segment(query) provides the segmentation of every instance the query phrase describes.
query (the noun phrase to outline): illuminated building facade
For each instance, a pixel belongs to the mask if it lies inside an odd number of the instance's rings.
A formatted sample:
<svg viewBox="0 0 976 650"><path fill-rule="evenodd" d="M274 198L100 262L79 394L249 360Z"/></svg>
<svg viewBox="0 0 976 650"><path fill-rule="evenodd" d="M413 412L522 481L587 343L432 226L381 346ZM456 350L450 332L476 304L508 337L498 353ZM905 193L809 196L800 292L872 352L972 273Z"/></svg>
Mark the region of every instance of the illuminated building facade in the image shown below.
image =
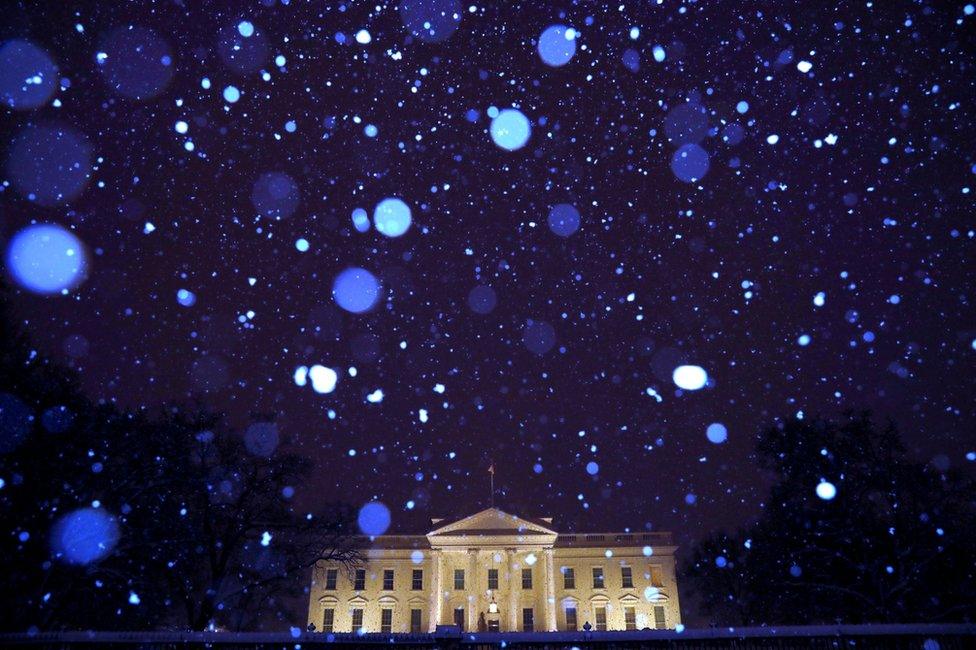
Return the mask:
<svg viewBox="0 0 976 650"><path fill-rule="evenodd" d="M556 631L584 629L586 623L594 630L630 630L675 628L680 622L673 544L669 533L619 533L561 534L552 529L551 518L532 519L513 516L493 507L457 520L433 519L434 529L425 535L386 535L373 538L364 549L365 564L354 568L322 563L313 570L308 620L320 632L349 632L420 633L433 631L436 625L459 625L464 631Z"/></svg>

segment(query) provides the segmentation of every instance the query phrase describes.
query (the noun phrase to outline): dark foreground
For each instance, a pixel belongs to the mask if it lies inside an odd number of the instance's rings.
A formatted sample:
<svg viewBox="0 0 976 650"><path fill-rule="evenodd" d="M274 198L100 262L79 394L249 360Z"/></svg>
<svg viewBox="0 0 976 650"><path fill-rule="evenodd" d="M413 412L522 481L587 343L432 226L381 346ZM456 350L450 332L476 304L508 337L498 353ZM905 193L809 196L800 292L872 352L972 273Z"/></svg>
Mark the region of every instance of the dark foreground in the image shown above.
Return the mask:
<svg viewBox="0 0 976 650"><path fill-rule="evenodd" d="M543 650L552 648L607 649L671 648L706 650L732 648L743 650L774 648L778 650L852 648L867 650L884 648L930 650L959 650L976 648L976 625L842 625L838 626L794 626L759 628L688 629L681 631L510 633L462 633L448 626L431 635L386 634L256 633L78 632L23 634L0 634L0 645L13 648L49 649L98 648L151 650L177 648L215 648L219 650L254 650L326 648L339 646L343 648L374 648L385 644L420 650L449 648L471 650L494 648L519 648Z"/></svg>

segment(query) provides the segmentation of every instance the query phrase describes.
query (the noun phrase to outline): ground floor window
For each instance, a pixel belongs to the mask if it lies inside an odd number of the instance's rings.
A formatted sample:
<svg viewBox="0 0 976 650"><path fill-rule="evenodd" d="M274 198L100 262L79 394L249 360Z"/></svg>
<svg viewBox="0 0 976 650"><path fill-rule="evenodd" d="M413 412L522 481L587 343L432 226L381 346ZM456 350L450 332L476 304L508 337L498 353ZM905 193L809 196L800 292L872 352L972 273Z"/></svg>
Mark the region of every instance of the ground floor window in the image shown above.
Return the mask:
<svg viewBox="0 0 976 650"><path fill-rule="evenodd" d="M454 624L459 627L463 631L465 628L465 612L464 608L456 608L454 611Z"/></svg>
<svg viewBox="0 0 976 650"><path fill-rule="evenodd" d="M334 618L335 610L331 608L323 610L323 624L322 631L330 633L334 631Z"/></svg>
<svg viewBox="0 0 976 650"><path fill-rule="evenodd" d="M598 631L607 631L607 608L604 606L595 607L595 629Z"/></svg>
<svg viewBox="0 0 976 650"><path fill-rule="evenodd" d="M419 609L411 609L410 622L410 633L420 633L422 630L422 611Z"/></svg>
<svg viewBox="0 0 976 650"><path fill-rule="evenodd" d="M523 608L522 613L523 631L529 632L534 631L534 613L532 608Z"/></svg>
<svg viewBox="0 0 976 650"><path fill-rule="evenodd" d="M666 625L665 608L662 606L654 606L654 620L655 628L660 629L664 629L667 627Z"/></svg>
<svg viewBox="0 0 976 650"><path fill-rule="evenodd" d="M575 606L571 607L567 607L565 611L566 625L566 629L570 631L576 631L578 627L577 610Z"/></svg>
<svg viewBox="0 0 976 650"><path fill-rule="evenodd" d="M624 607L625 627L626 630L637 630L636 621L636 611L634 607Z"/></svg>
<svg viewBox="0 0 976 650"><path fill-rule="evenodd" d="M363 623L363 609L352 609L352 632L355 633L362 631Z"/></svg>
<svg viewBox="0 0 976 650"><path fill-rule="evenodd" d="M381 626L380 631L384 633L392 633L392 628L393 610L387 608L381 610Z"/></svg>

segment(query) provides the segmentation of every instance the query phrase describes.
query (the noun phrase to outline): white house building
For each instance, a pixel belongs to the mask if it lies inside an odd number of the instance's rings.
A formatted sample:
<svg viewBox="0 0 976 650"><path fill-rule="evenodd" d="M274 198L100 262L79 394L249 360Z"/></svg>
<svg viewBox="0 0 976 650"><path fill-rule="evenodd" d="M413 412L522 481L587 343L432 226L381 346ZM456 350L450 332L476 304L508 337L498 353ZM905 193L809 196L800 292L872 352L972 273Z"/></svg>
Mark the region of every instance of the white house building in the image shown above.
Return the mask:
<svg viewBox="0 0 976 650"><path fill-rule="evenodd" d="M594 630L630 630L674 628L681 621L676 581L674 550L670 533L617 533L561 534L552 529L552 518L531 519L514 516L493 507L457 520L433 519L434 529L425 535L388 535L365 540L365 564L354 568L322 564L313 569L308 620L318 632L353 632L416 633L433 631L436 625L455 624L467 631L555 631L584 629L586 623Z"/></svg>

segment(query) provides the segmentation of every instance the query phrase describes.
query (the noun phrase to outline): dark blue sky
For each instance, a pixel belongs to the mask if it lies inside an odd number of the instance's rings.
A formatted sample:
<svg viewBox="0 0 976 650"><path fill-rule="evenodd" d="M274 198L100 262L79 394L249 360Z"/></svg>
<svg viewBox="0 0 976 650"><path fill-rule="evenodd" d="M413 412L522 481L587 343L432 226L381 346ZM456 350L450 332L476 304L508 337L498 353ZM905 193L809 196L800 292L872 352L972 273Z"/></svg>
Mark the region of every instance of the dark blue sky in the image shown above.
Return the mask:
<svg viewBox="0 0 976 650"><path fill-rule="evenodd" d="M299 498L386 502L396 530L424 532L429 517L469 513L487 504L487 464L495 459L499 505L529 516L555 516L558 530L671 529L683 544L720 526L736 526L760 511L766 487L751 458L754 432L787 416L836 416L845 408L867 409L899 423L911 452L942 467L972 465L976 320L972 303L974 20L962 3L609 3L456 3L460 16L430 39L413 35L394 5L268 2L24 3L5 12L0 40L25 39L48 53L60 80L39 108L0 111L4 163L0 202L0 235L4 243L35 220L69 228L89 250L88 276L66 296L16 295L15 306L38 346L76 368L89 394L141 410L193 399L226 411L241 429L274 413L282 441L318 463L314 484L299 487ZM374 307L361 314L346 312L332 299L333 280L348 267L366 268L382 285ZM413 223L399 238L355 228L352 214L395 196L409 205ZM532 134L513 152L497 146L489 131L492 114L513 106L528 118ZM574 56L559 68L544 63L536 44L551 24L575 29ZM317 364L336 370L340 380L328 395L295 383L296 368ZM678 391L671 374L681 363L701 366L711 378L702 391ZM558 226L549 228L549 211L562 203L577 208L579 229ZM57 129L60 139L38 164L38 127ZM728 441L714 445L704 433L716 421L728 429Z"/></svg>

